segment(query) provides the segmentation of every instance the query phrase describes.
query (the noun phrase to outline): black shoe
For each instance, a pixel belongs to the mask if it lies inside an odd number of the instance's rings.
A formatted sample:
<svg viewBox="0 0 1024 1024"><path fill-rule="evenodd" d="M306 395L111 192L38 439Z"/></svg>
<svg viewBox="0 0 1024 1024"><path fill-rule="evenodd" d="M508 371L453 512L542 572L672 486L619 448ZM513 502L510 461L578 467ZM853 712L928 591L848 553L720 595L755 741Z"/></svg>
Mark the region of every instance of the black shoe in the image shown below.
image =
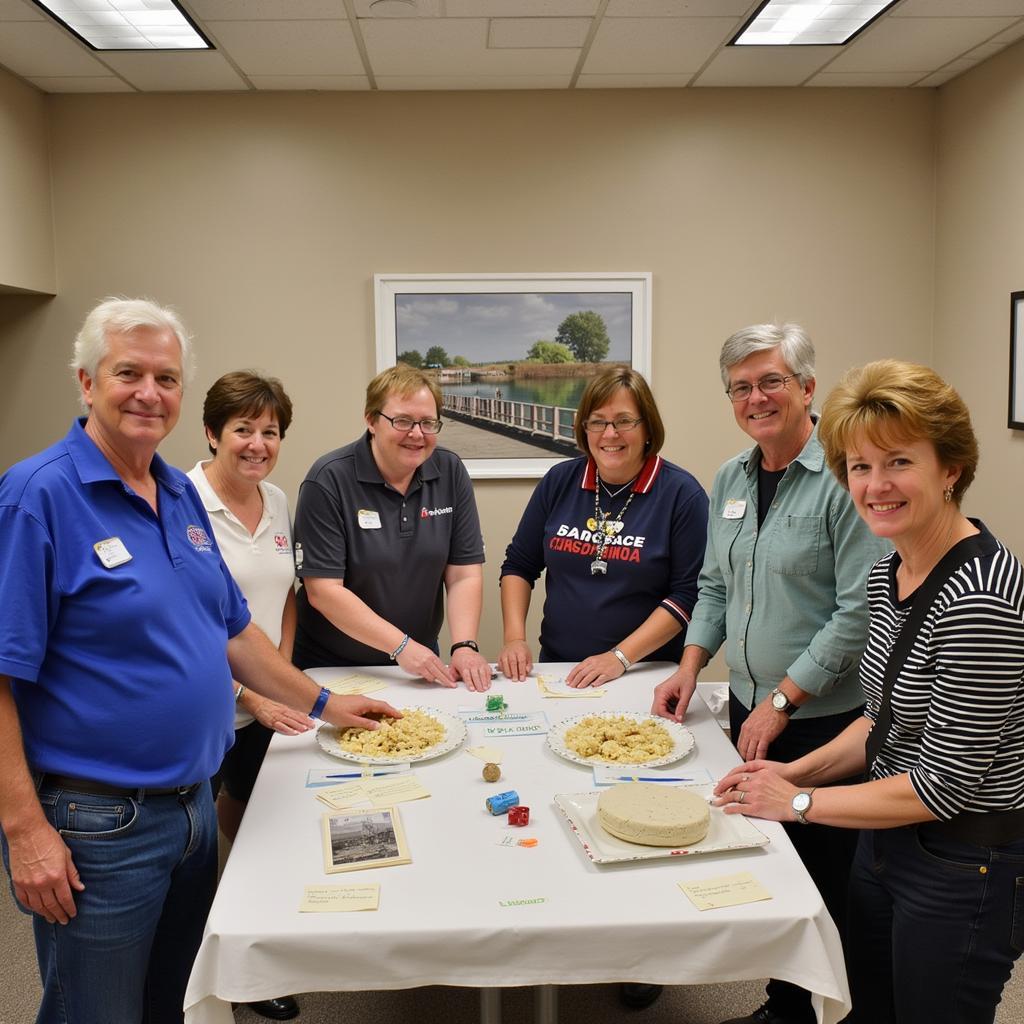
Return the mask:
<svg viewBox="0 0 1024 1024"><path fill-rule="evenodd" d="M720 1024L798 1024L795 1020L780 1015L771 1010L766 1003L749 1015L741 1017L731 1018Z"/></svg>
<svg viewBox="0 0 1024 1024"><path fill-rule="evenodd" d="M621 983L619 993L622 1004L629 1009L638 1010L644 1009L652 1005L662 994L663 986L654 984L630 983Z"/></svg>
<svg viewBox="0 0 1024 1024"><path fill-rule="evenodd" d="M247 1004L255 1013L265 1018L276 1020L290 1020L298 1016L300 1011L296 1000L290 996L285 996L271 999L252 1002Z"/></svg>

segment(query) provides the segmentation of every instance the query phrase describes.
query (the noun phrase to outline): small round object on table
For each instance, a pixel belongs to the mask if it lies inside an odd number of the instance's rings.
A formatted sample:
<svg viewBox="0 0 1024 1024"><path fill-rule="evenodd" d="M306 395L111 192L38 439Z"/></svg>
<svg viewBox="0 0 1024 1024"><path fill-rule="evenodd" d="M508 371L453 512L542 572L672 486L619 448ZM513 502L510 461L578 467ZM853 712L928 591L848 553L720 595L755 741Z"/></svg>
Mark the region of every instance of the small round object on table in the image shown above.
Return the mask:
<svg viewBox="0 0 1024 1024"><path fill-rule="evenodd" d="M483 766L482 774L485 781L493 783L499 780L501 776L501 771L499 765L489 762Z"/></svg>

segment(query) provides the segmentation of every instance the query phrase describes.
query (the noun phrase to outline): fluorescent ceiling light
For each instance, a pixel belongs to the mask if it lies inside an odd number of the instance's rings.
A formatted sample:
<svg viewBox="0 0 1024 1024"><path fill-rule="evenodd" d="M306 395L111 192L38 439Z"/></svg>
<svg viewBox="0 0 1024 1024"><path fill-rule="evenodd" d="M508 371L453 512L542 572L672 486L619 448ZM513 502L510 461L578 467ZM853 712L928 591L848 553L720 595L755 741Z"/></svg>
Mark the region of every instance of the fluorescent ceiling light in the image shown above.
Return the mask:
<svg viewBox="0 0 1024 1024"><path fill-rule="evenodd" d="M32 0L94 50L183 50L212 49L212 45L174 0Z"/></svg>
<svg viewBox="0 0 1024 1024"><path fill-rule="evenodd" d="M732 45L840 45L849 42L853 37L898 0L767 0L732 41Z"/></svg>

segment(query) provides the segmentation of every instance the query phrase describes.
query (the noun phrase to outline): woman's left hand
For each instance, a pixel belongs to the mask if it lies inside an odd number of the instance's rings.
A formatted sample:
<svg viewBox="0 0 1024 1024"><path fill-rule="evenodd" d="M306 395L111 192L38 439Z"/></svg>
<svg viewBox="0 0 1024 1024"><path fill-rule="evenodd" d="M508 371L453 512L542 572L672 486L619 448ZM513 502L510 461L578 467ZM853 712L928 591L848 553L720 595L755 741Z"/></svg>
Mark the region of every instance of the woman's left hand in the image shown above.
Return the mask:
<svg viewBox="0 0 1024 1024"><path fill-rule="evenodd" d="M459 678L465 682L467 689L480 692L490 689L492 680L492 673L491 666L482 655L468 647L458 648L451 657L450 666Z"/></svg>
<svg viewBox="0 0 1024 1024"><path fill-rule="evenodd" d="M285 735L297 735L311 729L313 725L312 720L300 712L269 699L262 699L252 712L255 718L264 726Z"/></svg>
<svg viewBox="0 0 1024 1024"><path fill-rule="evenodd" d="M616 656L610 651L589 657L575 666L566 677L566 682L570 687L579 688L585 688L589 686L599 686L615 679L624 674L625 668Z"/></svg>
<svg viewBox="0 0 1024 1024"><path fill-rule="evenodd" d="M779 762L755 759L733 769L716 784L714 791L714 805L721 807L726 814L742 813L748 816L778 821L795 821L795 813L792 808L792 799L801 790L781 776L781 772L786 766Z"/></svg>

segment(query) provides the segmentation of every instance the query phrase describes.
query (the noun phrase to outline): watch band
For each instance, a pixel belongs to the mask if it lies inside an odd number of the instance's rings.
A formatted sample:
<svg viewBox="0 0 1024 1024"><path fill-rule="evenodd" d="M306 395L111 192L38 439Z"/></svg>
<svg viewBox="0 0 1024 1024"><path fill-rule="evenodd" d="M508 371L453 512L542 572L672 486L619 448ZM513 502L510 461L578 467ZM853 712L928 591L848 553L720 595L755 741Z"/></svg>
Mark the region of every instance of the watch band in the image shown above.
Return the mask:
<svg viewBox="0 0 1024 1024"><path fill-rule="evenodd" d="M800 706L790 701L786 695L779 687L775 687L769 695L774 709L791 716ZM784 706L779 707L775 699L777 696L781 697L785 702Z"/></svg>
<svg viewBox="0 0 1024 1024"><path fill-rule="evenodd" d="M810 810L813 804L812 795L817 787L812 787L811 789L797 794L793 799L792 805L798 822L803 825L811 824L806 817L806 813ZM806 796L807 799L806 806L801 809L796 808L796 800L801 796Z"/></svg>
<svg viewBox="0 0 1024 1024"><path fill-rule="evenodd" d="M449 653L449 658L457 650L461 648L469 648L478 653L479 653L479 647L477 642L473 640L464 640L451 645Z"/></svg>
<svg viewBox="0 0 1024 1024"><path fill-rule="evenodd" d="M331 691L325 687L322 687L317 699L309 713L309 717L313 719L317 719L321 718L323 712L331 695Z"/></svg>

